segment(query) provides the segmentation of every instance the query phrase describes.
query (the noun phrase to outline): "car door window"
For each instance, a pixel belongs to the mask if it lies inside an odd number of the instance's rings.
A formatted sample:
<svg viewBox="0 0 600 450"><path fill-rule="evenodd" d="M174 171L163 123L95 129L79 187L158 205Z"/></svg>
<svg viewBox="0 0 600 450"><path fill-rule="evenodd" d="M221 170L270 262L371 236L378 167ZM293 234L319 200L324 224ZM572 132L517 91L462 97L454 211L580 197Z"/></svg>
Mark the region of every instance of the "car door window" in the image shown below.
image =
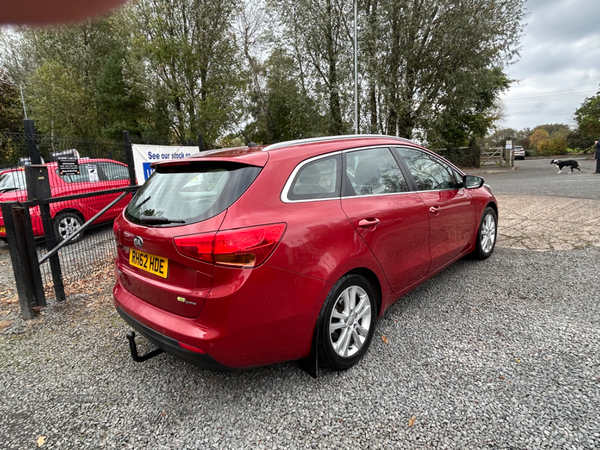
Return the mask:
<svg viewBox="0 0 600 450"><path fill-rule="evenodd" d="M346 174L347 180L352 189L345 189L344 195L349 196L356 195L360 196L365 195L375 195L405 192L409 190L405 179L396 161L388 148L377 148L371 149L353 151L346 153Z"/></svg>
<svg viewBox="0 0 600 450"><path fill-rule="evenodd" d="M109 162L98 162L97 164L101 169L105 176L108 181L116 181L129 180L129 172L127 166L115 163Z"/></svg>
<svg viewBox="0 0 600 450"><path fill-rule="evenodd" d="M340 157L336 156L322 158L305 164L300 169L294 178L288 193L289 200L306 200L339 197L339 163Z"/></svg>
<svg viewBox="0 0 600 450"><path fill-rule="evenodd" d="M414 179L418 190L422 191L429 190L457 189L462 186L462 179L459 177L454 169L434 156L420 150L407 148L396 148L397 152L405 163Z"/></svg>

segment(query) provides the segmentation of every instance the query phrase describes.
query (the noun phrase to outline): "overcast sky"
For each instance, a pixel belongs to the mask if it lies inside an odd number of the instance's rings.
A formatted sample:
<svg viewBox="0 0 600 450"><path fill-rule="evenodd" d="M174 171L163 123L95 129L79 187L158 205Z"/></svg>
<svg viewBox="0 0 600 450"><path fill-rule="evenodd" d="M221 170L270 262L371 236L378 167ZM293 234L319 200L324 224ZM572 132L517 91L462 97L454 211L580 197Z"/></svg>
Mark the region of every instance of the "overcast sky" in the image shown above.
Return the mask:
<svg viewBox="0 0 600 450"><path fill-rule="evenodd" d="M510 78L518 80L503 97L505 118L502 128L521 129L527 127L533 128L538 125L552 123L574 124L574 112L586 98L594 95L599 91L600 75L600 0L527 0L526 5L527 11L525 33L521 41L520 58L516 64L509 66L508 71Z"/></svg>

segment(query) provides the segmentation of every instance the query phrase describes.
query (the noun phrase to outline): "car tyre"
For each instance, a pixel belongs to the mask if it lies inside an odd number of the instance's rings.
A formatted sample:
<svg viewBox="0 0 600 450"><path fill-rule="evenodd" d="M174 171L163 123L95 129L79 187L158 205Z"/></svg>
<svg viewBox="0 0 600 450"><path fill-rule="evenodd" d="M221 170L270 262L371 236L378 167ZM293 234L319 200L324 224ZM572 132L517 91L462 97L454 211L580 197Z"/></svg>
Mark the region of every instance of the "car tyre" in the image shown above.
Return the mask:
<svg viewBox="0 0 600 450"><path fill-rule="evenodd" d="M365 354L370 344L374 331L377 308L375 300L375 294L369 282L362 276L355 274L348 274L343 277L333 286L326 299L319 316L320 331L319 342L319 359L328 367L334 370L345 370L355 365Z"/></svg>
<svg viewBox="0 0 600 450"><path fill-rule="evenodd" d="M487 259L493 252L497 238L497 223L498 225L497 215L494 209L488 206L484 211L479 225L476 248L473 255L478 259L481 260Z"/></svg>
<svg viewBox="0 0 600 450"><path fill-rule="evenodd" d="M73 212L63 212L56 215L53 222L54 226L55 237L58 243L62 242L69 235L83 226L83 219L77 214ZM79 241L83 238L83 233L80 233L70 240L72 244Z"/></svg>

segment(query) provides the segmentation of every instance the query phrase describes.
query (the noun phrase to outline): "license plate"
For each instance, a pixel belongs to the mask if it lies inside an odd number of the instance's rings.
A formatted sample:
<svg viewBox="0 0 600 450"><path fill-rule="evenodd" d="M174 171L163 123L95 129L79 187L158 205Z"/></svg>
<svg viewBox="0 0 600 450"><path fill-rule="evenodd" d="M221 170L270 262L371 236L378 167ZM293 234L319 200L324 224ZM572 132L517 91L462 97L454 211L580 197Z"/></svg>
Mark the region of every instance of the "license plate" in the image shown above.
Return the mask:
<svg viewBox="0 0 600 450"><path fill-rule="evenodd" d="M168 259L131 249L129 261L130 265L141 269L147 272L154 274L163 278L167 278L168 268Z"/></svg>
<svg viewBox="0 0 600 450"><path fill-rule="evenodd" d="M6 230L4 226L0 226L0 233L6 233Z"/></svg>

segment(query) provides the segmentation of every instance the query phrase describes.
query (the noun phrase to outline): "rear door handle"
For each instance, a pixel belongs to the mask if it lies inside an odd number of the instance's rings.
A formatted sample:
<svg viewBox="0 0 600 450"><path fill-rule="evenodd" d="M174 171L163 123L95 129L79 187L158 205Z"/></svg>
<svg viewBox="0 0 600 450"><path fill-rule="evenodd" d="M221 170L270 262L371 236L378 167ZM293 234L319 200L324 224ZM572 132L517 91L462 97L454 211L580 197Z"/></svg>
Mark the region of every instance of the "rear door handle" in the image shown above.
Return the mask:
<svg viewBox="0 0 600 450"><path fill-rule="evenodd" d="M361 227L372 227L377 226L380 222L380 220L376 218L371 218L367 219L363 219L358 222L358 225Z"/></svg>
<svg viewBox="0 0 600 450"><path fill-rule="evenodd" d="M437 215L441 211L441 207L437 206L432 206L429 208L429 212Z"/></svg>

